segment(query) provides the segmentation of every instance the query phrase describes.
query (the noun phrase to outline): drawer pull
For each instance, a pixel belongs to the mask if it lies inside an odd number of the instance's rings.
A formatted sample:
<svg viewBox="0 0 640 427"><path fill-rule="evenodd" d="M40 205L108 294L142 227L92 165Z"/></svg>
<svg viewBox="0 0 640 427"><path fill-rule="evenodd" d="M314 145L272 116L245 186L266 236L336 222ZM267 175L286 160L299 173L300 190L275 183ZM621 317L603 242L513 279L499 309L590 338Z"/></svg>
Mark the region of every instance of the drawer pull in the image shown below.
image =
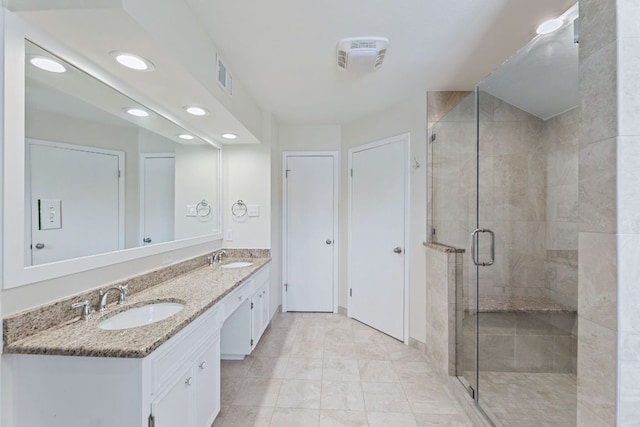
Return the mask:
<svg viewBox="0 0 640 427"><path fill-rule="evenodd" d="M203 370L204 370L206 366L206 362L204 360L199 366L200 369Z"/></svg>
<svg viewBox="0 0 640 427"><path fill-rule="evenodd" d="M240 301L244 298L243 297L242 295L238 297L239 302Z"/></svg>
<svg viewBox="0 0 640 427"><path fill-rule="evenodd" d="M185 383L187 386L191 386L193 381L192 377L190 377L186 379Z"/></svg>

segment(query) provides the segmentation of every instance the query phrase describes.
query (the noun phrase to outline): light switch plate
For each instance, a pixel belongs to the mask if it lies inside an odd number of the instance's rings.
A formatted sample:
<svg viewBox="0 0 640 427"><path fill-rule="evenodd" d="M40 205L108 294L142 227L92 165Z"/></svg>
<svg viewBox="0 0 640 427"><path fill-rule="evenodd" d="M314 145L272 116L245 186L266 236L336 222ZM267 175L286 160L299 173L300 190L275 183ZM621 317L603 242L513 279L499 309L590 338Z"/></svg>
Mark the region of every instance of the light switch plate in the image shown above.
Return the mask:
<svg viewBox="0 0 640 427"><path fill-rule="evenodd" d="M249 217L259 217L260 215L260 205L247 205L247 213Z"/></svg>
<svg viewBox="0 0 640 427"><path fill-rule="evenodd" d="M38 202L39 208L40 230L62 229L61 218L61 200L53 199L39 199Z"/></svg>

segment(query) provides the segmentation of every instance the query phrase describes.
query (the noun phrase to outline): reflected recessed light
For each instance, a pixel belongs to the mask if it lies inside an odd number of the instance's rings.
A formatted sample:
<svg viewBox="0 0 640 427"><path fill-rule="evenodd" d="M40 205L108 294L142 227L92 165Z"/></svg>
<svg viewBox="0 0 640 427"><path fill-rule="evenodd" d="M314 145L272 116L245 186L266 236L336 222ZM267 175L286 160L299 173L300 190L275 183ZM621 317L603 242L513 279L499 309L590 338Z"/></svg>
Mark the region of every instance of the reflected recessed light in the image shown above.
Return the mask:
<svg viewBox="0 0 640 427"><path fill-rule="evenodd" d="M553 32L561 28L564 23L563 19L559 18L554 18L544 22L538 27L536 31L538 35L548 34Z"/></svg>
<svg viewBox="0 0 640 427"><path fill-rule="evenodd" d="M122 52L115 51L111 53L115 58L117 62L126 67L134 70L141 71L151 71L154 69L154 65L148 60L144 58L134 54Z"/></svg>
<svg viewBox="0 0 640 427"><path fill-rule="evenodd" d="M185 106L184 109L190 114L198 116L204 116L209 114L209 112L205 109L201 107L195 106Z"/></svg>
<svg viewBox="0 0 640 427"><path fill-rule="evenodd" d="M223 138L232 140L237 138L237 135L233 133L226 133L222 134L222 136Z"/></svg>
<svg viewBox="0 0 640 427"><path fill-rule="evenodd" d="M50 58L39 56L35 56L28 61L33 65L43 70L55 73L62 73L66 72L66 69L61 63Z"/></svg>
<svg viewBox="0 0 640 427"><path fill-rule="evenodd" d="M178 134L177 136L182 139L185 140L193 140L194 138L195 137L189 134L184 133L182 134Z"/></svg>
<svg viewBox="0 0 640 427"><path fill-rule="evenodd" d="M138 117L145 117L149 116L149 112L143 109L139 108L125 108L124 111L129 114Z"/></svg>

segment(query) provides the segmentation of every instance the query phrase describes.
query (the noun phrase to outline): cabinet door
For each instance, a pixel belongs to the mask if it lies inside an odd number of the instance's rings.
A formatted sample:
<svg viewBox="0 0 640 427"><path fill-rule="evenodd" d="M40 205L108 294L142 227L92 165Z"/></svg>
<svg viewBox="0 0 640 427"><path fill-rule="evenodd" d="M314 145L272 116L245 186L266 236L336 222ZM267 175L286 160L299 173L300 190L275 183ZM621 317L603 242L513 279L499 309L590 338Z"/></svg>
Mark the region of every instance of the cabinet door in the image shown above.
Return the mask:
<svg viewBox="0 0 640 427"><path fill-rule="evenodd" d="M252 314L252 331L253 349L256 346L268 324L268 319L269 305L267 287L268 289L268 281L259 286L252 298L253 307Z"/></svg>
<svg viewBox="0 0 640 427"><path fill-rule="evenodd" d="M270 301L269 282L267 281L264 286L262 290L262 302L263 308L261 312L261 328L262 334L269 324L271 311L270 308Z"/></svg>
<svg viewBox="0 0 640 427"><path fill-rule="evenodd" d="M193 372L192 365L190 364L182 370L176 381L155 399L152 403L152 413L155 419L155 427L172 427L181 426L188 427L193 426L193 402L191 396L191 388L194 384Z"/></svg>
<svg viewBox="0 0 640 427"><path fill-rule="evenodd" d="M210 427L212 424L220 409L220 337L216 334L210 343L201 352L197 354L194 360L195 366L195 411L196 427Z"/></svg>

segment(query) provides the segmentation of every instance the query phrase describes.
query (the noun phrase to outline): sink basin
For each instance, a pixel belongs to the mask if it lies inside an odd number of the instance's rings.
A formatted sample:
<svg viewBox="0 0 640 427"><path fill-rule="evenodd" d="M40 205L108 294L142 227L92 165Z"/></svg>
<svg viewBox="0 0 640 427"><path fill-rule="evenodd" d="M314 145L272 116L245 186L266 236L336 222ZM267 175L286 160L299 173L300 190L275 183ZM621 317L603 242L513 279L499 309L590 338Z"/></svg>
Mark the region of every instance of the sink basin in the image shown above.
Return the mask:
<svg viewBox="0 0 640 427"><path fill-rule="evenodd" d="M98 327L105 330L119 330L148 325L165 319L174 315L179 312L184 308L183 304L175 302L159 302L157 303L152 303L132 308L110 317L99 322Z"/></svg>
<svg viewBox="0 0 640 427"><path fill-rule="evenodd" d="M224 264L220 267L229 269L245 267L253 265L253 262L239 261L235 262L233 262L226 264Z"/></svg>

